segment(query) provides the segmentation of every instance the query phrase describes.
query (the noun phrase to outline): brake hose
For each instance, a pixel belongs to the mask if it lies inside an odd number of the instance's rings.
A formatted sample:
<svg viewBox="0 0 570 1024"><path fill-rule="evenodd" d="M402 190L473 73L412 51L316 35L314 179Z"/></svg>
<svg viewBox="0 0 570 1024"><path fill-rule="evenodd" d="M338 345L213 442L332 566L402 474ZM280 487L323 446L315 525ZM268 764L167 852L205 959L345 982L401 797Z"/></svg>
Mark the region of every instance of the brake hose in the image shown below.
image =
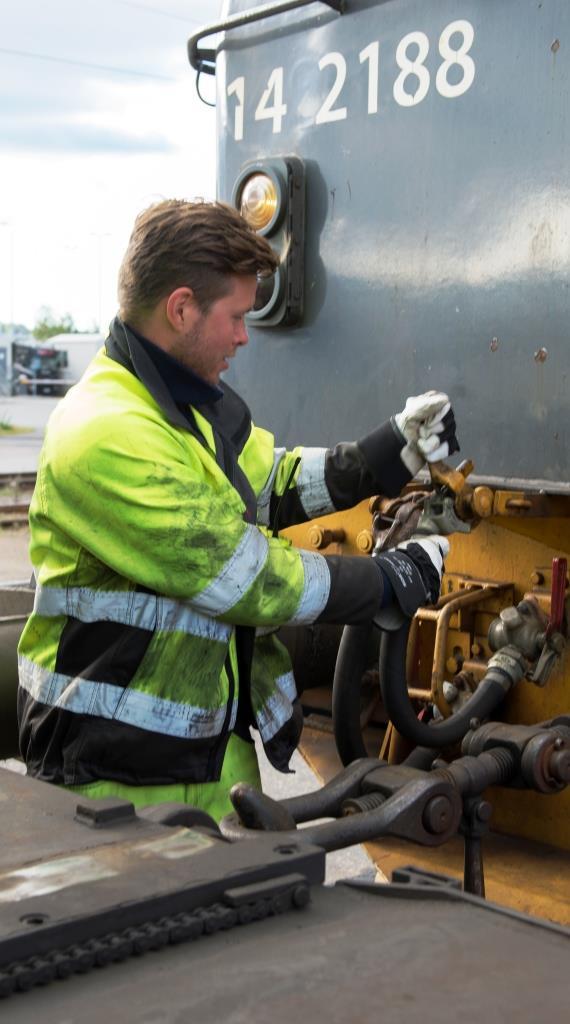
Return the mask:
<svg viewBox="0 0 570 1024"><path fill-rule="evenodd" d="M490 667L475 692L461 710L446 719L428 725L418 720L407 691L406 666L406 651L411 620L406 620L397 631L383 633L380 649L380 683L382 698L387 716L397 731L405 738L422 747L439 749L457 743L467 733L472 719L486 720L503 699L511 684L505 686L505 674L495 667ZM348 626L344 628L335 668L332 699L334 734L340 758L345 766L356 758L368 756L364 745L360 723L360 682L366 668L368 641L372 626Z"/></svg>

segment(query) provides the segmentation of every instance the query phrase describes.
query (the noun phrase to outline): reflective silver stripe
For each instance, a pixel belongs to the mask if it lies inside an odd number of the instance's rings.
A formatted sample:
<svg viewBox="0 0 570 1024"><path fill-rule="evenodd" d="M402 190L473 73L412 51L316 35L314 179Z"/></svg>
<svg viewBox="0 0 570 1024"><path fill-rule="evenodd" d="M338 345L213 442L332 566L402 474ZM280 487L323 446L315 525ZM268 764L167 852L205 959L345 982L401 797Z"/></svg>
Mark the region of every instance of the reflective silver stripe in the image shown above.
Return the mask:
<svg viewBox="0 0 570 1024"><path fill-rule="evenodd" d="M220 615L237 604L249 589L262 570L268 557L269 545L267 539L257 527L247 523L242 537L231 558L226 562L218 576L202 591L192 598L192 605L209 614Z"/></svg>
<svg viewBox="0 0 570 1024"><path fill-rule="evenodd" d="M296 483L297 490L304 509L309 517L336 511L324 480L326 448L303 448L302 459L300 468Z"/></svg>
<svg viewBox="0 0 570 1024"><path fill-rule="evenodd" d="M328 600L331 582L329 569L325 558L318 554L299 549L297 553L300 557L303 564L304 574L304 588L296 611L289 624L300 624L313 622L323 610Z"/></svg>
<svg viewBox="0 0 570 1024"><path fill-rule="evenodd" d="M286 454L286 448L275 448L273 466L264 487L257 500L257 516L258 522L265 526L269 526L270 501L273 489L275 478L280 464Z"/></svg>
<svg viewBox="0 0 570 1024"><path fill-rule="evenodd" d="M50 671L21 656L19 660L19 674L20 686L39 702L71 712L114 720L164 735L190 739L201 739L219 736L222 730L226 714L226 705L210 710L165 699L129 688L125 689L112 684L96 682ZM237 701L233 703L231 719L234 724L237 711Z"/></svg>
<svg viewBox="0 0 570 1024"><path fill-rule="evenodd" d="M180 631L195 636L225 642L229 639L232 627L214 620L194 610L188 602L171 599L157 595L131 591L97 591L87 588L57 588L38 586L35 593L34 612L47 617L62 615L74 617L83 622L112 621L143 629L170 632Z"/></svg>
<svg viewBox="0 0 570 1024"><path fill-rule="evenodd" d="M291 705L297 695L297 691L293 673L289 672L275 679L275 691L256 715L256 721L263 742L266 743L272 739L291 717Z"/></svg>

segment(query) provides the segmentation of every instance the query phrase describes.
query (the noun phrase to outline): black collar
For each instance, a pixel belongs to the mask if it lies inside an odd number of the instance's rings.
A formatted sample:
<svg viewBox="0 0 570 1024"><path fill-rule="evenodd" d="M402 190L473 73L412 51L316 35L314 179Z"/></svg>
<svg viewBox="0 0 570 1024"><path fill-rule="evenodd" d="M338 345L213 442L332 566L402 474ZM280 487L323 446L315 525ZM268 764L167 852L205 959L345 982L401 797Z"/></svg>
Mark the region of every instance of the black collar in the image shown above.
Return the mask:
<svg viewBox="0 0 570 1024"><path fill-rule="evenodd" d="M251 432L251 416L247 403L225 382L218 388L214 388L183 367L175 360L158 350L162 360L156 357L157 347L134 333L120 318L116 317L111 324L105 346L107 356L119 363L141 381L170 423L192 433L211 452L210 446L198 427L187 397L183 403L176 400L170 388L168 372L173 372L170 365L165 380L162 363L165 358L176 367L176 375L183 371L187 384L196 387L196 382L215 396L206 399L201 389L201 402L191 401L194 406L200 405L200 412L208 421L213 429L215 445L214 457L246 504L245 519L255 523L256 499L250 483L238 464L238 458Z"/></svg>
<svg viewBox="0 0 570 1024"><path fill-rule="evenodd" d="M168 353L127 324L126 326L148 354L170 393L172 398L177 405L191 405L198 407L206 403L219 401L223 396L223 392L221 388L210 384L185 366Z"/></svg>

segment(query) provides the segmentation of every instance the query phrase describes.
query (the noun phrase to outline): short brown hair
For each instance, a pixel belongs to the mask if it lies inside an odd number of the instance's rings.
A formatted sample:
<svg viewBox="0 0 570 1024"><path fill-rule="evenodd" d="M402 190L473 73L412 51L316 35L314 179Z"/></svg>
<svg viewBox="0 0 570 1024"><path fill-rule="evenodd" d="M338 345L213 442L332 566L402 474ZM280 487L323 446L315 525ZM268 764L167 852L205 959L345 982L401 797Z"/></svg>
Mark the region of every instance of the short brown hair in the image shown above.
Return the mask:
<svg viewBox="0 0 570 1024"><path fill-rule="evenodd" d="M191 288L202 312L207 312L212 303L229 292L231 275L245 275L270 276L277 268L279 260L265 239L255 233L235 208L220 202L166 200L154 204L138 215L119 271L118 292L121 318L134 326L156 307L157 303L177 288L185 286Z"/></svg>

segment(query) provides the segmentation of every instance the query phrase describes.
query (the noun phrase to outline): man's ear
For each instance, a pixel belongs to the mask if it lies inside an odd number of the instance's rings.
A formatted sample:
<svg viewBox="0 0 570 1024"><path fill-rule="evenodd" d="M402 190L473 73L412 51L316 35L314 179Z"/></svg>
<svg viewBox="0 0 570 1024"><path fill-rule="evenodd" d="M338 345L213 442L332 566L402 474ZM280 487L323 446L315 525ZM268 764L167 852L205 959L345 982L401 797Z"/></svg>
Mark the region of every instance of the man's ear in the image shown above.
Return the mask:
<svg viewBox="0 0 570 1024"><path fill-rule="evenodd" d="M165 312L169 323L172 328L179 333L183 333L193 327L200 315L200 310L195 300L193 291L188 287L183 286L176 289L167 297Z"/></svg>

